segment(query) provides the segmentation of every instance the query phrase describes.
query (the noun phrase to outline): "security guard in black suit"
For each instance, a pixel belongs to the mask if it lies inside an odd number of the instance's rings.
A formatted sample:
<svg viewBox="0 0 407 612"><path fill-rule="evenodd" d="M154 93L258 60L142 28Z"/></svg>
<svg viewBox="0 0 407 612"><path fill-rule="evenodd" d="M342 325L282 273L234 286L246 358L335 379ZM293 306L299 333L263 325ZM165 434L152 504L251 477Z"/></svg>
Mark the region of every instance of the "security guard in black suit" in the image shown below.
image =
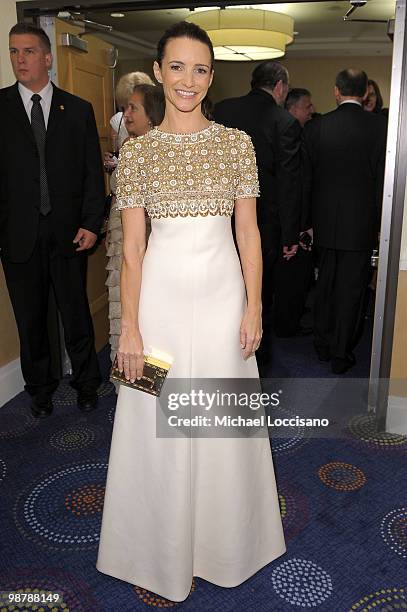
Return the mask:
<svg viewBox="0 0 407 612"><path fill-rule="evenodd" d="M58 88L49 81L48 72L52 63L50 43L45 31L28 24L17 24L10 32L10 51L13 68L17 81L13 86L0 90L1 135L0 160L0 236L1 258L20 337L21 366L27 390L32 397L32 413L39 417L48 416L52 410L52 394L59 382L51 374L49 341L47 333L47 308L50 285L53 287L64 328L66 346L73 368L72 386L78 391L78 406L85 412L96 407L98 386L101 380L94 345L94 334L86 291L87 250L94 245L102 222L104 201L104 184L99 141L92 106L87 102Z"/></svg>

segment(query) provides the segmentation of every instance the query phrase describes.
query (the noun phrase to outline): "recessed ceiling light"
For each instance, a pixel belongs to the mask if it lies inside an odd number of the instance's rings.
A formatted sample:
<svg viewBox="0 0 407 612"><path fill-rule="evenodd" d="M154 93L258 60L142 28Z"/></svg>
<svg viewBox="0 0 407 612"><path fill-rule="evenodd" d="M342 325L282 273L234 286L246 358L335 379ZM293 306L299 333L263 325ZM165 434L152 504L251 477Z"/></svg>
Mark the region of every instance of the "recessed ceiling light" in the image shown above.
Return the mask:
<svg viewBox="0 0 407 612"><path fill-rule="evenodd" d="M114 18L122 18L126 16L124 15L126 14L117 12L113 12L109 14L111 15L110 16Z"/></svg>

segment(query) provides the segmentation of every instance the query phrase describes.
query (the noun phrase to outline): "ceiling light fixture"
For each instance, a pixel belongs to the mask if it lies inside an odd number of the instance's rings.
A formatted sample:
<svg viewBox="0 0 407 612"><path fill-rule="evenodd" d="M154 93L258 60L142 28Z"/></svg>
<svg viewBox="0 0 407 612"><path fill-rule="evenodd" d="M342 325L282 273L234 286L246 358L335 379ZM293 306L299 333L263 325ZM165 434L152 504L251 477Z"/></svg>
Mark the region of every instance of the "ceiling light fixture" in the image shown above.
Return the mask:
<svg viewBox="0 0 407 612"><path fill-rule="evenodd" d="M203 12L196 11L186 17L186 20L195 23L207 31L214 47L215 59L230 61L247 61L272 59L284 56L287 45L293 41L294 35L294 21L292 17L280 13L254 8L231 8L210 10Z"/></svg>
<svg viewBox="0 0 407 612"><path fill-rule="evenodd" d="M114 18L124 18L126 14L117 12L113 12L109 14L111 15L110 16Z"/></svg>

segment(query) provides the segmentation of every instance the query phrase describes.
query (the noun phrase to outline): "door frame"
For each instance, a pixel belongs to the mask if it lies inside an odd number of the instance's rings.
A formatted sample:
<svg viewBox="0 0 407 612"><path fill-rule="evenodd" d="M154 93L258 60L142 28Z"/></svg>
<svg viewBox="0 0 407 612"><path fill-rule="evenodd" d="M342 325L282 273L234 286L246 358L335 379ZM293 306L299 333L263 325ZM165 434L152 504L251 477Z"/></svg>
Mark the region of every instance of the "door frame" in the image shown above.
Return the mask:
<svg viewBox="0 0 407 612"><path fill-rule="evenodd" d="M116 11L121 11L155 10L162 9L183 8L181 0L76 0L75 4L66 0L26 0L16 3L18 21L23 21L30 18L36 18L43 14L51 15L55 15L61 10L73 11L86 10L92 10L92 12L105 11L107 7L112 7ZM190 8L206 6L214 6L221 7L246 4L262 4L264 0L190 0ZM335 2L338 0L290 0L290 3L319 2ZM288 3L283 0L269 0L269 4L275 4Z"/></svg>
<svg viewBox="0 0 407 612"><path fill-rule="evenodd" d="M369 394L369 406L375 412L378 428L383 431L386 429L395 319L400 262L401 241L406 190L407 158L407 47L406 0L397 0L394 39L387 147L380 243L378 275L372 348Z"/></svg>
<svg viewBox="0 0 407 612"><path fill-rule="evenodd" d="M385 430L388 405L389 388L400 260L402 226L406 185L407 163L407 49L406 0L396 0L396 13L393 54L388 134L381 234L378 273L369 388L369 407L376 415L378 429ZM107 7L126 11L151 10L180 8L180 0L77 0L75 10L105 11ZM42 15L55 15L62 9L73 10L66 0L26 0L16 3L18 20L37 19ZM226 6L248 4L247 0L191 0L190 8L205 6ZM260 4L263 0L248 0L252 5ZM270 4L279 4L282 0L271 0ZM325 0L305 0L307 2L319 2ZM290 0L291 2L303 2L304 0ZM326 0L333 3L337 0Z"/></svg>

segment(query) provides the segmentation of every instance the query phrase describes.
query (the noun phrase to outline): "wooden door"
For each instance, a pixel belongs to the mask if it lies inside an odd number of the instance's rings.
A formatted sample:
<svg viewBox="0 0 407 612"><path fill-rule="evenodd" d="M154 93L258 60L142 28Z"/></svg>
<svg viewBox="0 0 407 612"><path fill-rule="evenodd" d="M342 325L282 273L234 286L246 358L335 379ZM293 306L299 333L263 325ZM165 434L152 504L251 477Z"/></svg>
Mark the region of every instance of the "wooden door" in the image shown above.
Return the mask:
<svg viewBox="0 0 407 612"><path fill-rule="evenodd" d="M88 42L88 52L83 52L70 47L60 46L60 35L67 32L77 35L83 30L78 27L56 19L55 28L57 47L56 60L59 87L87 100L92 103L96 119L102 152L108 151L109 145L110 126L109 121L114 111L113 72L107 62L107 52L112 46L93 34L87 34L82 37ZM102 243L89 258L87 287L90 306L95 331L96 343L96 349L100 350L108 341L108 294L105 287L106 273L105 269L106 263L105 247Z"/></svg>

